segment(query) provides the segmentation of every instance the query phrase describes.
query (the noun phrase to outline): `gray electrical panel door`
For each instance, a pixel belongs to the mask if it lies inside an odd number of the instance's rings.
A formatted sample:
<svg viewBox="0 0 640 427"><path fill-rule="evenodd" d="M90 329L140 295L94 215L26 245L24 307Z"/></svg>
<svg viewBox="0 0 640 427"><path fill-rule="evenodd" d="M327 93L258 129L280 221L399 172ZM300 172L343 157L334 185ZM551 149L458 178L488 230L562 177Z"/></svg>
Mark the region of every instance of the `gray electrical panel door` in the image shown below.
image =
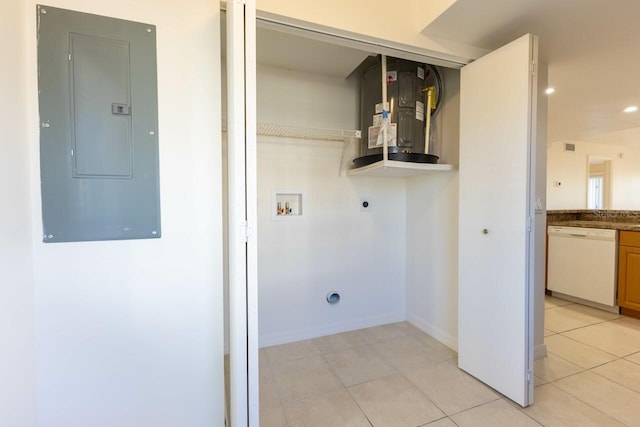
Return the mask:
<svg viewBox="0 0 640 427"><path fill-rule="evenodd" d="M71 106L72 133L74 168L74 177L132 177L132 151L131 128L129 42L71 33L69 37L70 44ZM114 110L112 106L118 106L120 110ZM109 104L109 100L118 101Z"/></svg>
<svg viewBox="0 0 640 427"><path fill-rule="evenodd" d="M37 9L38 29L38 71L40 126L40 159L44 242L55 242L155 238L161 236L159 187L156 53L155 26L39 5Z"/></svg>

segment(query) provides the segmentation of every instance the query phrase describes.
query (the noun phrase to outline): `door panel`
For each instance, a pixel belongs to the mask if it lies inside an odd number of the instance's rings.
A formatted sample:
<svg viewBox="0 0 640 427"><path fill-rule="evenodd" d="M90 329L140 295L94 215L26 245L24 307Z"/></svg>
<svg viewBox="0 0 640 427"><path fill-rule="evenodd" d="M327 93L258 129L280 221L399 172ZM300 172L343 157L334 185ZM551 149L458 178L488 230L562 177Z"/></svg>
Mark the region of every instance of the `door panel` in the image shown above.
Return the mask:
<svg viewBox="0 0 640 427"><path fill-rule="evenodd" d="M530 234L528 227L532 214L530 201L532 144L532 115L535 98L532 64L537 45L535 36L527 35L464 67L461 72L460 193L459 216L459 367L523 406L532 403L533 387L527 377L533 362L532 311L530 307Z"/></svg>
<svg viewBox="0 0 640 427"><path fill-rule="evenodd" d="M229 265L230 393L230 422L226 425L237 426L257 426L259 422L258 324L257 313L257 241L256 236L257 199L256 162L256 83L255 0L247 0L243 2L227 2L227 71L228 127Z"/></svg>

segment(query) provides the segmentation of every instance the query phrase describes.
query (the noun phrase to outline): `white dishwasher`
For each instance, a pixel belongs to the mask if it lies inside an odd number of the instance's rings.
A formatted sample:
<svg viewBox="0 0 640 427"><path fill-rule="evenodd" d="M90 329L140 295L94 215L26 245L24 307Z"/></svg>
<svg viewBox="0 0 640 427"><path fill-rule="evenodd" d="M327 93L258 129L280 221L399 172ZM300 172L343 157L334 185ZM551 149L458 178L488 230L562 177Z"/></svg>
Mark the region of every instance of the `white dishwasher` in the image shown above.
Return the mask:
<svg viewBox="0 0 640 427"><path fill-rule="evenodd" d="M616 309L617 273L617 230L555 226L548 226L548 267L547 285L548 289L554 292L607 306Z"/></svg>

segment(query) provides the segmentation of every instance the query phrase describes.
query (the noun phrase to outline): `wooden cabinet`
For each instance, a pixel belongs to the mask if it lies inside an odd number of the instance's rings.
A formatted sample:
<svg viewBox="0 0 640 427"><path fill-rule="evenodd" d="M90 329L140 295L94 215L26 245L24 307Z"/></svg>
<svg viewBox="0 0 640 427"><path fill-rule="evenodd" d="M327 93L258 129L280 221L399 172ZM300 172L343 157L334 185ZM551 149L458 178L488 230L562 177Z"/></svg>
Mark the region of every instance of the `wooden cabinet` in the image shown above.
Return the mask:
<svg viewBox="0 0 640 427"><path fill-rule="evenodd" d="M620 231L620 241L618 267L618 305L623 308L623 314L626 308L635 311L640 312L640 232Z"/></svg>

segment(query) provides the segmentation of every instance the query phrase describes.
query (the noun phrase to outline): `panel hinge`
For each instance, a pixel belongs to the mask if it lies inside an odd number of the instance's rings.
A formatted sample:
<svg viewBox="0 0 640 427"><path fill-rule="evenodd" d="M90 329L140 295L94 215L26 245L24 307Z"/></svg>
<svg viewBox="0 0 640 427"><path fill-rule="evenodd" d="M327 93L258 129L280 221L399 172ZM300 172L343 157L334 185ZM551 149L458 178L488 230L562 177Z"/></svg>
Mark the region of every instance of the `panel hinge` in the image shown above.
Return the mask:
<svg viewBox="0 0 640 427"><path fill-rule="evenodd" d="M242 221L241 226L240 224L241 230L240 229L241 236L241 240L246 243L252 237L253 231L252 227L248 225L248 221Z"/></svg>
<svg viewBox="0 0 640 427"><path fill-rule="evenodd" d="M533 219L530 215L528 218L528 222L527 227L529 232L531 232L533 229Z"/></svg>
<svg viewBox="0 0 640 427"><path fill-rule="evenodd" d="M528 369L527 372L527 382L530 384L532 381L532 373L531 369Z"/></svg>
<svg viewBox="0 0 640 427"><path fill-rule="evenodd" d="M531 76L535 76L535 62L536 61L532 60L530 66L530 68Z"/></svg>
<svg viewBox="0 0 640 427"><path fill-rule="evenodd" d="M248 242L248 225L247 221L242 221L240 225L240 237L243 242Z"/></svg>
<svg viewBox="0 0 640 427"><path fill-rule="evenodd" d="M72 61L72 55L70 52L68 55L68 61Z"/></svg>

